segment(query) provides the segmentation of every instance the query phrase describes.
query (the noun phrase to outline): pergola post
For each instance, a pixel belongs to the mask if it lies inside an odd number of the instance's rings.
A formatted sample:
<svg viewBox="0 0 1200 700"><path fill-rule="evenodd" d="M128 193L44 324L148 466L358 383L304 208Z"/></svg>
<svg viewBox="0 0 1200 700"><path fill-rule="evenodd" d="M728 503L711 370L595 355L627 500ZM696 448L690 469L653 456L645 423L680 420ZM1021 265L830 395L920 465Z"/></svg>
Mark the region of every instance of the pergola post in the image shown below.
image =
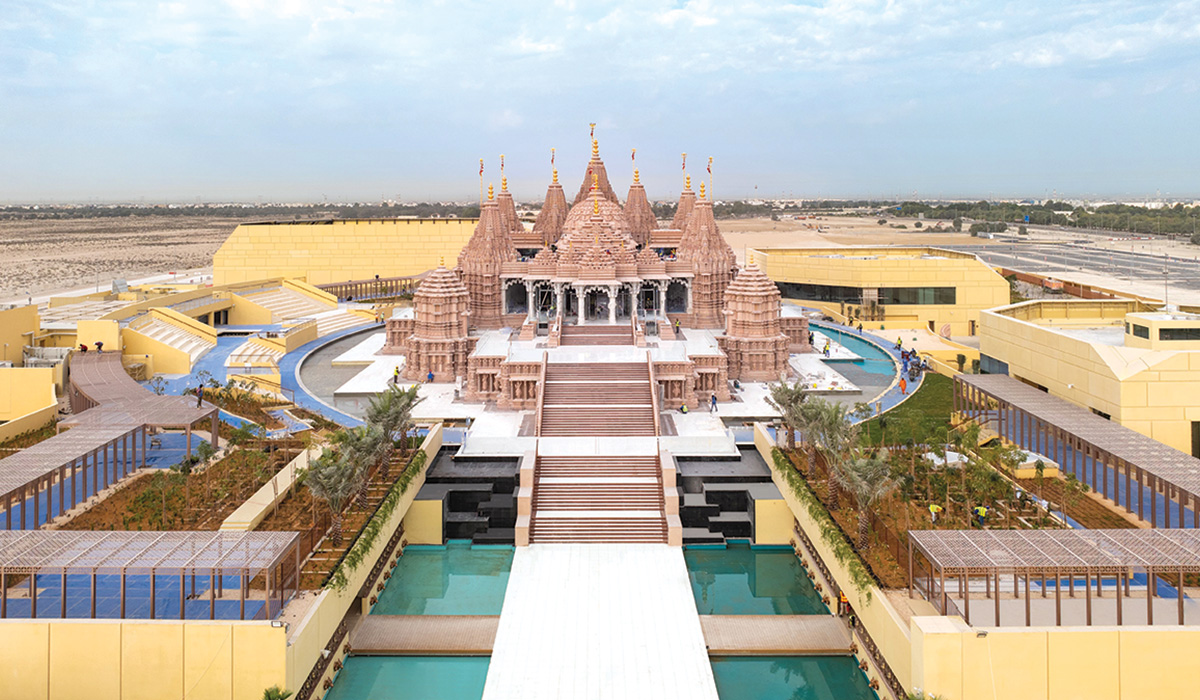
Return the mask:
<svg viewBox="0 0 1200 700"><path fill-rule="evenodd" d="M1061 569L1056 568L1055 573L1055 598L1056 626L1062 626L1061 592Z"/></svg>
<svg viewBox="0 0 1200 700"><path fill-rule="evenodd" d="M119 611L119 615L120 619L125 619L126 615L126 572L123 567L120 574Z"/></svg>
<svg viewBox="0 0 1200 700"><path fill-rule="evenodd" d="M60 584L61 588L60 593L60 613L59 617L62 619L66 619L67 603L67 570L64 568L61 573L60 578Z"/></svg>
<svg viewBox="0 0 1200 700"><path fill-rule="evenodd" d="M1144 477L1142 469L1138 466L1136 480L1138 484L1138 500L1137 513L1139 520L1144 521L1145 483Z"/></svg>
<svg viewBox="0 0 1200 700"><path fill-rule="evenodd" d="M1147 603L1147 625L1153 625L1153 606L1155 583L1155 577L1153 567L1147 567L1147 593L1146 597Z"/></svg>
<svg viewBox="0 0 1200 700"><path fill-rule="evenodd" d="M1177 600L1177 606L1178 624L1182 626L1185 622L1184 593L1184 568L1181 566L1178 573Z"/></svg>
<svg viewBox="0 0 1200 700"><path fill-rule="evenodd" d="M186 452L185 456L189 458L191 457L192 446L192 425L188 424L185 429L186 437Z"/></svg>
<svg viewBox="0 0 1200 700"><path fill-rule="evenodd" d="M31 610L30 619L35 619L37 616L37 587L36 583L37 575L36 569L30 572L29 581L29 594L31 602Z"/></svg>
<svg viewBox="0 0 1200 700"><path fill-rule="evenodd" d="M1027 627L1031 626L1031 609L1029 572L1027 571L1024 580L1025 604L1025 623Z"/></svg>
<svg viewBox="0 0 1200 700"><path fill-rule="evenodd" d="M215 409L212 413L211 421L212 425L211 434L211 445L214 451L219 448L219 412Z"/></svg>
<svg viewBox="0 0 1200 700"><path fill-rule="evenodd" d="M90 618L95 620L96 616L97 589L96 571L93 567L90 574Z"/></svg>
<svg viewBox="0 0 1200 700"><path fill-rule="evenodd" d="M58 494L59 514L66 513L65 497L66 464L59 466L58 481Z"/></svg>
<svg viewBox="0 0 1200 700"><path fill-rule="evenodd" d="M215 605L217 601L217 593L216 589L217 573L216 569L212 569L210 572L210 602L209 619L211 620L215 619Z"/></svg>
<svg viewBox="0 0 1200 700"><path fill-rule="evenodd" d="M1092 608L1091 585L1091 572L1086 570L1084 574L1086 603L1085 607L1086 613L1086 626L1092 626Z"/></svg>
<svg viewBox="0 0 1200 700"><path fill-rule="evenodd" d="M1001 626L1001 618L1000 614L1001 610L1000 599L1000 574L998 568L994 573L995 594L993 598L995 615L995 622L996 626Z"/></svg>
<svg viewBox="0 0 1200 700"><path fill-rule="evenodd" d="M1146 475L1148 482L1149 480L1151 501L1150 500L1151 510L1151 528L1158 528L1157 517L1157 494L1158 486L1156 477L1147 473Z"/></svg>
<svg viewBox="0 0 1200 700"><path fill-rule="evenodd" d="M180 604L179 615L179 619L181 620L185 619L186 595L185 573L183 569L181 569L179 575L179 600Z"/></svg>
<svg viewBox="0 0 1200 700"><path fill-rule="evenodd" d="M959 585L963 600L963 609L965 622L970 625L970 607L969 574L964 573L959 575ZM966 581L964 586L964 577Z"/></svg>
<svg viewBox="0 0 1200 700"><path fill-rule="evenodd" d="M1123 624L1123 601L1122 586L1120 581L1118 581L1116 587L1116 615L1117 625L1119 626ZM1118 574L1127 581L1127 572L1122 572ZM1128 592L1127 587L1126 586L1125 596Z"/></svg>
<svg viewBox="0 0 1200 700"><path fill-rule="evenodd" d="M1127 513L1132 513L1132 494L1131 487L1132 469L1130 465L1122 459L1121 461L1124 467L1125 483L1125 506Z"/></svg>
<svg viewBox="0 0 1200 700"><path fill-rule="evenodd" d="M156 619L156 578L154 570L151 568L150 575L150 619Z"/></svg>
<svg viewBox="0 0 1200 700"><path fill-rule="evenodd" d="M239 576L239 601L240 619L245 620L245 607L248 582L246 574L243 569Z"/></svg>
<svg viewBox="0 0 1200 700"><path fill-rule="evenodd" d="M913 597L914 561L914 549L912 540L909 537L908 548L908 566L907 570L908 576L908 596L911 600ZM299 577L299 567L297 567L297 577ZM957 382L955 385L957 391Z"/></svg>

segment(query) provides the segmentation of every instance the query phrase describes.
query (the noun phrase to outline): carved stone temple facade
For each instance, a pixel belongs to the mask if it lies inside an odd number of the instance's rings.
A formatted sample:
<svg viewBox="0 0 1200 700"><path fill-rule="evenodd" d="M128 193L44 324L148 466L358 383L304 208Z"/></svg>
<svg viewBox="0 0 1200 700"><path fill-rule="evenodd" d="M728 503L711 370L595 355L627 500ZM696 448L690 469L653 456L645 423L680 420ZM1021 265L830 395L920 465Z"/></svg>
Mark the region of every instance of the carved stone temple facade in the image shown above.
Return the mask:
<svg viewBox="0 0 1200 700"><path fill-rule="evenodd" d="M432 370L436 381L462 380L464 396L470 400L495 400L501 407L536 408L545 351L557 347L578 326L599 325L628 330L626 345L645 346L661 387L664 407L695 406L712 394L729 399L729 380L777 380L788 371L789 337L780 326L780 292L756 265L739 272L734 253L721 235L702 182L697 196L688 177L671 226L661 229L636 171L624 205L616 198L595 140L587 172L569 208L556 170L532 230L527 230L519 219L505 178L498 196L490 186L474 234L460 254L454 271L440 267L427 276L414 296L414 317L389 319L385 353L406 355L405 378L423 380ZM514 329L509 335L480 333L502 328Z"/></svg>

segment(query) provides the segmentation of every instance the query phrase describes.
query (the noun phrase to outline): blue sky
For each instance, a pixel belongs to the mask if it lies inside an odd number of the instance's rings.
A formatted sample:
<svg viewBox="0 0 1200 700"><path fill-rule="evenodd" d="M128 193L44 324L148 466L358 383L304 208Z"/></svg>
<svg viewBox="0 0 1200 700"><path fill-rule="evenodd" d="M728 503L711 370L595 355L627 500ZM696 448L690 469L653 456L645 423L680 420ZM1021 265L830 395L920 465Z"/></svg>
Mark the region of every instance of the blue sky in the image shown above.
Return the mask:
<svg viewBox="0 0 1200 700"><path fill-rule="evenodd" d="M306 0L207 0L203 2L8 2L0 18L0 201L341 199L473 199L477 190L478 158L487 159L487 179L498 181L498 154L505 153L511 188L518 198L540 199L549 177L549 149L555 146L563 184L577 188L588 154L588 122L593 122L617 190L629 186L629 149L634 147L651 197L678 192L681 151L698 177L712 155L718 196L1043 197L1053 193L1084 196L1200 196L1200 0L1160 2L1004 0L953 2L858 0L798 3L726 1L548 2L318 2Z"/></svg>

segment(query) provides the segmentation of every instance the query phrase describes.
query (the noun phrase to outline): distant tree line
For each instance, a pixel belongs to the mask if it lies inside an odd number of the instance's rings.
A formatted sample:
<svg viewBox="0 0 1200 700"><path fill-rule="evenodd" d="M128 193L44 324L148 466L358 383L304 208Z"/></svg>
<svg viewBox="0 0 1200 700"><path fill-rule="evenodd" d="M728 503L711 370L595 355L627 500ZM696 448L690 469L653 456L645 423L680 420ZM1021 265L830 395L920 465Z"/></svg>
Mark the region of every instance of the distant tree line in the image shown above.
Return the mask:
<svg viewBox="0 0 1200 700"><path fill-rule="evenodd" d="M1186 207L1182 204L1154 209L1142 206L1111 204L1089 209L1051 200L1042 204L992 203L984 201L934 205L917 202L906 202L890 208L894 216L915 217L922 215L927 219L951 220L964 218L988 222L1028 223L1032 225L1047 225L1148 234L1195 234L1200 218L1200 207Z"/></svg>
<svg viewBox="0 0 1200 700"><path fill-rule="evenodd" d="M102 205L80 206L40 206L35 209L24 206L0 207L0 220L52 220L94 218L156 217L162 216L181 217L215 217L258 220L319 219L325 218L354 219L408 217L431 218L478 218L480 210L477 205L444 204L438 203L394 204L352 203L343 204L267 205L260 206L226 205L152 206L116 206Z"/></svg>

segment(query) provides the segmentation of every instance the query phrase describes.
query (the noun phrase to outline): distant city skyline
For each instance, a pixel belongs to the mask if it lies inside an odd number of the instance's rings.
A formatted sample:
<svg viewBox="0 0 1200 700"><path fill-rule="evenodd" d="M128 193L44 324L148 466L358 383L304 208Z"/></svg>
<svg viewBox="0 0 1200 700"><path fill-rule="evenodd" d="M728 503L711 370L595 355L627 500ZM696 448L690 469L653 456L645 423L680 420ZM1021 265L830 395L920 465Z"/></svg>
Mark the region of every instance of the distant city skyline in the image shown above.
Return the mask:
<svg viewBox="0 0 1200 700"><path fill-rule="evenodd" d="M583 3L561 0L536 10L480 2L394 7L385 2L330 6L313 0L158 3L152 7L16 1L0 21L0 141L7 167L0 169L0 203L267 201L471 200L477 195L479 158L485 158L484 181L500 187L499 154L504 152L510 189L520 201L540 200L550 179L550 147L555 147L560 181L572 196L585 173L592 121L614 187L622 196L631 179L631 147L651 198L669 198L681 188L680 153L686 151L693 180L705 179L709 155L717 197L922 199L1083 198L1127 201L1200 198L1200 2L944 3L854 0L794 4L730 1Z"/></svg>

